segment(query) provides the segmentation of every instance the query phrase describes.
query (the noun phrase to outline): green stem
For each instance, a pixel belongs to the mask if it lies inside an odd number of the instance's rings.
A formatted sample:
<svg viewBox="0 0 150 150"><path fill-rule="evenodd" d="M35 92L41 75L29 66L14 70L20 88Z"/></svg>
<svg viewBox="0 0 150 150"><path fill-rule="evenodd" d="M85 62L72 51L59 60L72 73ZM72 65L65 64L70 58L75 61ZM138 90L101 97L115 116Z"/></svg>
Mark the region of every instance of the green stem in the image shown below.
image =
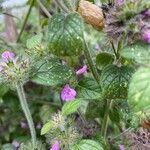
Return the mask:
<svg viewBox="0 0 150 150"><path fill-rule="evenodd" d="M62 2L63 1L57 0L55 0L56 3L59 7L60 8L65 12L68 13L69 11L66 7Z"/></svg>
<svg viewBox="0 0 150 150"><path fill-rule="evenodd" d="M111 45L115 55L116 59L118 59L118 56L117 51L114 45L113 41L111 41Z"/></svg>
<svg viewBox="0 0 150 150"><path fill-rule="evenodd" d="M43 104L52 106L56 107L61 108L61 105L56 103L51 102L44 100L46 101L42 100L36 100L40 98L38 98L35 100L31 99L29 102L37 104Z"/></svg>
<svg viewBox="0 0 150 150"><path fill-rule="evenodd" d="M20 32L17 39L17 41L18 43L20 39L23 32L28 19L31 11L34 4L34 1L36 0L32 0L28 11L27 13L24 21Z"/></svg>
<svg viewBox="0 0 150 150"><path fill-rule="evenodd" d="M47 16L48 17L49 17L50 19L51 15L47 9L41 2L40 0L37 0L37 2L42 10Z"/></svg>
<svg viewBox="0 0 150 150"><path fill-rule="evenodd" d="M36 147L36 133L33 121L30 110L29 109L25 95L24 91L23 86L21 83L20 85L16 85L18 86L16 87L20 102L22 108L28 123L31 135L33 147Z"/></svg>
<svg viewBox="0 0 150 150"><path fill-rule="evenodd" d="M99 82L99 75L93 61L91 57L91 55L88 47L85 41L85 45L84 54L86 58L89 65L91 71L94 77L98 84L99 84L100 80Z"/></svg>
<svg viewBox="0 0 150 150"><path fill-rule="evenodd" d="M108 126L109 112L110 109L112 104L112 100L108 100L106 101L107 103L106 107L103 121L101 130L101 134L104 138L105 140Z"/></svg>
<svg viewBox="0 0 150 150"><path fill-rule="evenodd" d="M112 140L114 140L118 138L128 132L133 130L132 126L131 128L130 126L129 128L125 130L120 134L114 137Z"/></svg>

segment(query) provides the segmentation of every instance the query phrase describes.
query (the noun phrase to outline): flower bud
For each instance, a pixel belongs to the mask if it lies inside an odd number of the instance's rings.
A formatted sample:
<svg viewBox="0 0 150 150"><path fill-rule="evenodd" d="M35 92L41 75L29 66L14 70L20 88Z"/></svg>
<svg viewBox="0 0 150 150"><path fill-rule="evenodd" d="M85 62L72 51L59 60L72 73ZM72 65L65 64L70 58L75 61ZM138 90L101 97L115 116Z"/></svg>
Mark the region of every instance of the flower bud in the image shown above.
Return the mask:
<svg viewBox="0 0 150 150"><path fill-rule="evenodd" d="M85 0L81 0L79 4L78 12L80 13L80 14L84 19L86 23L90 24L94 27L98 29L101 29L104 25L104 18L103 14L102 9L97 6L94 4L92 4L92 3Z"/></svg>
<svg viewBox="0 0 150 150"><path fill-rule="evenodd" d="M83 67L76 71L76 75L82 75L83 73L83 75L87 73L87 66L85 64Z"/></svg>

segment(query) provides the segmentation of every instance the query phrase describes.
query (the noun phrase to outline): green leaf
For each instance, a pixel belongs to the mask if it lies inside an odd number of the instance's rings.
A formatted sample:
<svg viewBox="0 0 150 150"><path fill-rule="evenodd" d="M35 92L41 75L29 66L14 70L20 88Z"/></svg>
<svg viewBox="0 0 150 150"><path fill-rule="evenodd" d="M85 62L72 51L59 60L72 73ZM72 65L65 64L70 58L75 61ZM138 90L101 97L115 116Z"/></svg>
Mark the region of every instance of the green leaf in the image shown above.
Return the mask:
<svg viewBox="0 0 150 150"><path fill-rule="evenodd" d="M79 107L80 107L81 103L81 99L75 99L75 100L68 102L66 102L62 108L62 114L66 116L75 112L76 112Z"/></svg>
<svg viewBox="0 0 150 150"><path fill-rule="evenodd" d="M125 99L127 98L128 90L128 86L131 78L134 71L134 69L132 67L128 66L123 66L111 65L107 65L102 71L100 81L101 81L102 95L105 99Z"/></svg>
<svg viewBox="0 0 150 150"><path fill-rule="evenodd" d="M136 43L125 47L121 52L121 55L126 58L135 60L137 63L142 64L150 64L150 44L142 43Z"/></svg>
<svg viewBox="0 0 150 150"><path fill-rule="evenodd" d="M26 45L28 49L32 49L40 45L42 40L42 34L38 34L34 36L27 40L27 41Z"/></svg>
<svg viewBox="0 0 150 150"><path fill-rule="evenodd" d="M8 92L9 88L5 85L4 84L0 84L0 97L1 97Z"/></svg>
<svg viewBox="0 0 150 150"><path fill-rule="evenodd" d="M80 98L87 99L96 99L101 97L101 89L99 85L98 86L97 82L92 78L87 77L81 80L76 88L77 94L79 95L76 95Z"/></svg>
<svg viewBox="0 0 150 150"><path fill-rule="evenodd" d="M150 109L150 68L145 68L141 67L143 68L139 68L139 70L134 74L129 87L129 91L128 95L129 105L135 112L142 111L148 109Z"/></svg>
<svg viewBox="0 0 150 150"><path fill-rule="evenodd" d="M15 150L13 146L11 145L13 144L6 144L2 146L2 150Z"/></svg>
<svg viewBox="0 0 150 150"><path fill-rule="evenodd" d="M114 122L119 123L121 119L120 115L121 117L121 113L120 110L115 107L114 106L111 110L110 108L109 116L112 122Z"/></svg>
<svg viewBox="0 0 150 150"><path fill-rule="evenodd" d="M53 107L50 105L44 105L40 107L40 111L39 114L42 122L45 123L48 121L46 120L50 120L52 115L57 111L57 108Z"/></svg>
<svg viewBox="0 0 150 150"><path fill-rule="evenodd" d="M92 119L102 117L104 117L105 107L105 101L102 99L95 99L89 102L87 107L86 110L86 114L85 114L87 118L91 118Z"/></svg>
<svg viewBox="0 0 150 150"><path fill-rule="evenodd" d="M107 65L112 63L114 59L112 54L105 52L101 52L103 53L99 53L96 57L96 65L99 70L101 70Z"/></svg>
<svg viewBox="0 0 150 150"><path fill-rule="evenodd" d="M78 144L74 145L72 149L70 150L104 150L100 144L100 143L97 142L93 140L81 140Z"/></svg>
<svg viewBox="0 0 150 150"><path fill-rule="evenodd" d="M44 60L38 61L36 65L37 65L36 67L38 70L36 74L32 77L32 81L33 81L39 84L46 85L54 86L59 84L63 84L69 81L70 78L71 80L71 78L73 74L72 75L72 70L67 66L62 64L57 60L55 58L51 58L51 59L43 61Z"/></svg>
<svg viewBox="0 0 150 150"><path fill-rule="evenodd" d="M50 121L45 124L44 125L41 130L41 135L43 135L49 132L49 130L53 128L54 126L52 122Z"/></svg>
<svg viewBox="0 0 150 150"><path fill-rule="evenodd" d="M51 18L50 18L48 30L48 44L50 52L58 56L77 56L81 54L83 49L84 49L84 44L83 35L84 25L82 20L79 14L75 13L72 13L68 15L67 16L63 14L59 14L55 15Z"/></svg>

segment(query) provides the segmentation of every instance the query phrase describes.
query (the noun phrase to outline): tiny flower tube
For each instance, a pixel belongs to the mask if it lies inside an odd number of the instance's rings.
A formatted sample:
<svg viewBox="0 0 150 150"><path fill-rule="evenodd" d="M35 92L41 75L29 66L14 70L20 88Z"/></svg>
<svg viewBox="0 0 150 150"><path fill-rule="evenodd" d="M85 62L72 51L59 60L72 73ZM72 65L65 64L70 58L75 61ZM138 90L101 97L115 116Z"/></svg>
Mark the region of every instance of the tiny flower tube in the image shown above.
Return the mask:
<svg viewBox="0 0 150 150"><path fill-rule="evenodd" d="M82 75L83 73L83 75L87 73L87 66L85 64L83 67L76 71L76 75Z"/></svg>
<svg viewBox="0 0 150 150"><path fill-rule="evenodd" d="M28 126L27 122L23 121L21 121L20 124L21 128L26 129L28 128Z"/></svg>
<svg viewBox="0 0 150 150"><path fill-rule="evenodd" d="M4 51L1 56L2 56L2 60L7 63L13 61L13 60L15 56L15 54L13 52L9 51Z"/></svg>
<svg viewBox="0 0 150 150"><path fill-rule="evenodd" d="M52 146L50 150L59 150L59 142L57 140Z"/></svg>
<svg viewBox="0 0 150 150"><path fill-rule="evenodd" d="M150 30L146 31L145 31L143 35L144 40L148 43L150 43Z"/></svg>
<svg viewBox="0 0 150 150"><path fill-rule="evenodd" d="M41 122L38 122L36 126L36 129L41 129L42 127L42 126Z"/></svg>
<svg viewBox="0 0 150 150"><path fill-rule="evenodd" d="M116 0L116 4L119 6L123 5L124 4L124 0Z"/></svg>
<svg viewBox="0 0 150 150"><path fill-rule="evenodd" d="M15 148L19 148L20 147L20 143L18 141L14 140L13 140L12 144Z"/></svg>
<svg viewBox="0 0 150 150"><path fill-rule="evenodd" d="M66 84L62 90L60 94L62 100L65 101L71 101L75 99L76 95L76 91L67 84Z"/></svg>

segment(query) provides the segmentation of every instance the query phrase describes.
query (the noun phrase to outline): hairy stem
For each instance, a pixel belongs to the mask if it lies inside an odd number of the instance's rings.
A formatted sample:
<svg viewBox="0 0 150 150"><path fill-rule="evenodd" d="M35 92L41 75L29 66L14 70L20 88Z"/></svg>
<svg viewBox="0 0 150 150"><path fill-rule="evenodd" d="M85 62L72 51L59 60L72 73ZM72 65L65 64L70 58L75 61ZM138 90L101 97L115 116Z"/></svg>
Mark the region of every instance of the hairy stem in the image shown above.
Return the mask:
<svg viewBox="0 0 150 150"><path fill-rule="evenodd" d="M104 138L105 140L107 131L108 123L109 115L109 111L111 107L112 103L112 100L107 100L106 103L107 103L106 106L104 117L101 130L101 134Z"/></svg>
<svg viewBox="0 0 150 150"><path fill-rule="evenodd" d="M37 0L37 1L39 5L42 10L47 16L48 17L49 17L50 19L51 15L47 9L42 3L40 0Z"/></svg>
<svg viewBox="0 0 150 150"><path fill-rule="evenodd" d="M31 12L32 8L34 4L34 1L36 0L32 0L28 11L25 18L20 32L17 39L17 41L18 43L20 39L23 32L28 19Z"/></svg>
<svg viewBox="0 0 150 150"><path fill-rule="evenodd" d="M89 65L91 71L94 77L98 84L99 84L100 80L99 82L99 75L93 61L91 57L91 55L88 47L85 41L85 47L84 54L86 58Z"/></svg>
<svg viewBox="0 0 150 150"><path fill-rule="evenodd" d="M28 123L31 135L33 147L36 147L36 133L33 121L30 110L29 109L25 95L24 91L23 86L22 84L18 84L20 85L16 85L18 86L16 87L20 102L22 108Z"/></svg>
<svg viewBox="0 0 150 150"><path fill-rule="evenodd" d="M65 5L63 4L61 0L55 0L55 1L59 8L61 8L64 12L68 13L69 11Z"/></svg>

